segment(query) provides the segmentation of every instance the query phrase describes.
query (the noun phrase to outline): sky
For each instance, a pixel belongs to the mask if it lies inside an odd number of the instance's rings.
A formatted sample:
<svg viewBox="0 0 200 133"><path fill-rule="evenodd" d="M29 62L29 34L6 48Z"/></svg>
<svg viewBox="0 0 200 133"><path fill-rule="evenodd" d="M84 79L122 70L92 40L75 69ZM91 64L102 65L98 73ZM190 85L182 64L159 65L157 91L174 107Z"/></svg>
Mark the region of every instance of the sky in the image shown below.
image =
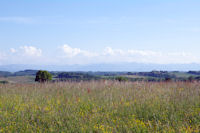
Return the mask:
<svg viewBox="0 0 200 133"><path fill-rule="evenodd" d="M181 64L196 63L200 64L200 1L198 0L122 0L37 0L0 0L0 65L15 64L37 64L48 65L52 64L56 65L75 64L120 63L131 62L144 63L167 64Z"/></svg>

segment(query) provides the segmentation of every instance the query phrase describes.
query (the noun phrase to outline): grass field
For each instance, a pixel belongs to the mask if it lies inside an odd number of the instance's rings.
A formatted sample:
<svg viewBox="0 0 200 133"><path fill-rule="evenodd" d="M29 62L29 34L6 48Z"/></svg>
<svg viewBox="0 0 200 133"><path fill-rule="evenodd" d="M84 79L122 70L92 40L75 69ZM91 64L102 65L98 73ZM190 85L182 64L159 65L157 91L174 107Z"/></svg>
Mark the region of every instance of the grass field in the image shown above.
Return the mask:
<svg viewBox="0 0 200 133"><path fill-rule="evenodd" d="M38 84L12 84L0 85L0 132L80 132L160 132L193 132L200 133L200 83L166 82L157 83L137 82L127 82L105 81L92 81L90 82L74 82Z"/></svg>
<svg viewBox="0 0 200 133"><path fill-rule="evenodd" d="M0 77L0 81L8 81L10 83L34 83L35 81L35 76L12 76L8 77Z"/></svg>

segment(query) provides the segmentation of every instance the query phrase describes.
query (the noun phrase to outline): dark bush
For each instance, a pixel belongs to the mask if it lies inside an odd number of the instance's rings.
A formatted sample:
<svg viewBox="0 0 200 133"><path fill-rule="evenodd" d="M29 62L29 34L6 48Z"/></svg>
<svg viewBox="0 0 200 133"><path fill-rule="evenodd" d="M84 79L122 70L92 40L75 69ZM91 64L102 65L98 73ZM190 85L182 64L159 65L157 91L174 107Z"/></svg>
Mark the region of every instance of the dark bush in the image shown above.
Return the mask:
<svg viewBox="0 0 200 133"><path fill-rule="evenodd" d="M117 77L114 79L120 82L128 81L129 80L125 77L123 77L119 76L121 77Z"/></svg>
<svg viewBox="0 0 200 133"><path fill-rule="evenodd" d="M52 75L47 71L43 71L41 70L37 72L36 75L35 81L38 82L47 82L52 80Z"/></svg>

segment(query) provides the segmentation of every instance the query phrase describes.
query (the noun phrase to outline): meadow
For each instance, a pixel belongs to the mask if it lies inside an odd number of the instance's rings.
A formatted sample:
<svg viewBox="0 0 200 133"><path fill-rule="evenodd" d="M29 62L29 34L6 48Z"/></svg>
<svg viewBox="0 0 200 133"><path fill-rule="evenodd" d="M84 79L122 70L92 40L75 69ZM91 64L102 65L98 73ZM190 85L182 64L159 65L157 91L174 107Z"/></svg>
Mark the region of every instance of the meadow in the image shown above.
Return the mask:
<svg viewBox="0 0 200 133"><path fill-rule="evenodd" d="M113 133L122 132L140 133L151 132L171 132L190 133L191 132L200 133L200 83L196 82L192 83L188 82L128 82L106 81L86 81L84 82L65 82L55 83L15 84L10 84L0 85L0 132L56 132L96 132L94 133L102 132Z"/></svg>

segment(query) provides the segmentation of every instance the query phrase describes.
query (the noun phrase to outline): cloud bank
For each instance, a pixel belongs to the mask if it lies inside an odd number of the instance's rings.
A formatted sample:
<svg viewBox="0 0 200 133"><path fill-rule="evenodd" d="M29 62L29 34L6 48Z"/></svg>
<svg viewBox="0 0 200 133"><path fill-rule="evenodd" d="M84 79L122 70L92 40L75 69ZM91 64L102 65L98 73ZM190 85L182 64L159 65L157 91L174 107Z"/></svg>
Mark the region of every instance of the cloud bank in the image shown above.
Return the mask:
<svg viewBox="0 0 200 133"><path fill-rule="evenodd" d="M51 55L47 55L42 49L32 46L23 46L16 48L12 48L7 52L0 52L0 64L39 64L44 65L54 64L58 65L73 64L86 64L109 63L129 63L134 62L139 63L143 63L166 64L179 64L200 63L200 57L188 52L164 52L148 50L140 50L130 49L126 50L122 49L115 49L111 47L107 47L100 51L101 52L90 51L78 48L71 47L70 45L65 44L63 45L58 47L58 50L55 54L52 50Z"/></svg>
<svg viewBox="0 0 200 133"><path fill-rule="evenodd" d="M1 52L0 53L0 63L1 65L10 64L38 64L42 63L44 59L43 57L43 53L41 49L39 48L37 48L33 46L21 46L17 48L10 48L10 50L6 52L7 51Z"/></svg>
<svg viewBox="0 0 200 133"><path fill-rule="evenodd" d="M10 51L12 54L17 54L21 56L25 56L28 57L26 56L31 57L38 57L42 56L42 50L33 46L22 46L17 49L13 48L11 48Z"/></svg>
<svg viewBox="0 0 200 133"><path fill-rule="evenodd" d="M165 64L176 64L195 63L200 63L200 58L196 56L191 53L185 52L162 52L147 50L137 50L131 49L127 50L119 49L115 49L111 47L107 47L101 52L97 53L97 52L83 50L78 48L73 48L66 44L59 48L64 52L66 61L67 61L67 59L73 58L74 62L78 63L80 56L87 61L89 62L87 63L120 63L129 62L146 63Z"/></svg>

